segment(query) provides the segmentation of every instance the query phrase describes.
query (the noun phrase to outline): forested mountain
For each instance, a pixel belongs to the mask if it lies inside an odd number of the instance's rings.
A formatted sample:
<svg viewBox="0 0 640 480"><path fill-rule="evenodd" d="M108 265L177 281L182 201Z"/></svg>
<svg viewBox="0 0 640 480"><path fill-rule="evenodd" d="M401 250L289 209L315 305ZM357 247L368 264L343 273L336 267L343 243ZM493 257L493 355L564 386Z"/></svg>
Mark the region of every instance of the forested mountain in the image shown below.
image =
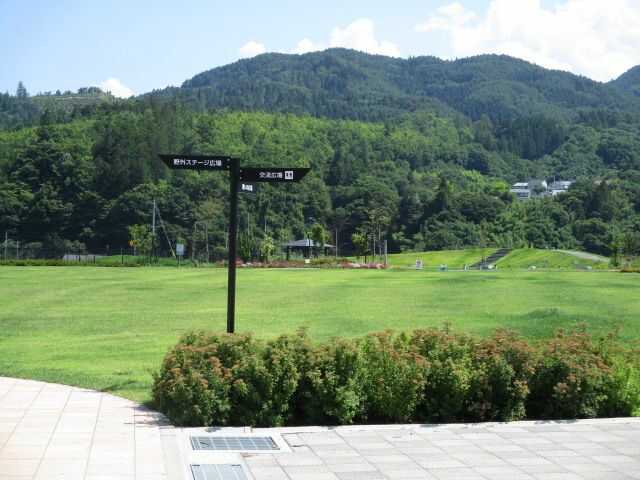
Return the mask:
<svg viewBox="0 0 640 480"><path fill-rule="evenodd" d="M0 129L12 129L30 126L41 123L41 121L54 123L70 121L77 118L90 115L102 106L114 104L118 102L111 94L103 92L98 87L87 87L81 88L76 92L66 91L46 92L34 96L30 96L25 86L20 82L17 88L15 97L8 93L0 94Z"/></svg>
<svg viewBox="0 0 640 480"><path fill-rule="evenodd" d="M475 120L484 115L499 123L530 115L544 115L567 120L575 117L578 109L615 109L621 111L639 111L640 101L617 89L570 73L549 70L509 56L486 55L451 61L446 61L431 57L417 57L406 60L341 49L331 49L302 55L265 54L204 72L183 83L182 87L155 93L160 95L175 96L195 108L203 110L224 107L238 109L304 113L321 116L367 120L384 120L401 112L429 109L446 111L445 105Z"/></svg>
<svg viewBox="0 0 640 480"><path fill-rule="evenodd" d="M343 50L332 50L303 55L268 54L202 73L180 86L124 101L103 98L94 91L95 101L77 102L64 94L33 98L21 84L15 95L0 95L0 230L35 254L58 255L67 250L117 251L128 245L130 225L149 225L153 200L159 205L170 241L181 240L200 253L206 239L215 258L224 257L227 201L226 173L169 172L157 158L159 152L211 153L237 155L245 165L310 166L313 170L301 184L262 187L257 196L241 198L241 252L246 259L258 253L262 242L282 242L306 235L315 223L338 235L341 252L353 252L353 234L389 241L390 250L458 248L468 246L580 248L603 254L640 252L640 100L620 86L634 77L630 73L607 85L563 72L549 71L520 60L502 56L484 56L448 62L429 57L402 60ZM567 195L520 203L509 192L509 183L535 177L579 180Z"/></svg>
<svg viewBox="0 0 640 480"><path fill-rule="evenodd" d="M626 72L618 78L610 83L614 86L620 89L631 93L639 97L640 97L640 65L633 68Z"/></svg>

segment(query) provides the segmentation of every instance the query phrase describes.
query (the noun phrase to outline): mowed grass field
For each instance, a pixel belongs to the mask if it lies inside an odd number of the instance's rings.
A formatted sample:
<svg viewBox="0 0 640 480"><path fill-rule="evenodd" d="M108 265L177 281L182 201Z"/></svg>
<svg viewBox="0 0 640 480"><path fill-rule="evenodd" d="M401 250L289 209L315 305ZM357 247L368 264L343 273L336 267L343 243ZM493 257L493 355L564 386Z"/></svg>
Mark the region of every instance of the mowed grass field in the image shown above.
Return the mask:
<svg viewBox="0 0 640 480"><path fill-rule="evenodd" d="M640 337L640 275L611 272L559 272L527 271L443 272L404 270L239 269L238 276L237 331L269 337L307 327L312 338L322 341L338 335L354 336L390 328L402 330L443 325L449 321L455 329L485 335L500 327L515 329L530 338L549 336L555 329L584 323L596 334L620 328L623 337L630 340ZM136 400L149 400L152 371L157 369L165 353L183 333L193 329L224 331L226 324L226 269L51 267L0 267L0 375L19 376L106 390Z"/></svg>

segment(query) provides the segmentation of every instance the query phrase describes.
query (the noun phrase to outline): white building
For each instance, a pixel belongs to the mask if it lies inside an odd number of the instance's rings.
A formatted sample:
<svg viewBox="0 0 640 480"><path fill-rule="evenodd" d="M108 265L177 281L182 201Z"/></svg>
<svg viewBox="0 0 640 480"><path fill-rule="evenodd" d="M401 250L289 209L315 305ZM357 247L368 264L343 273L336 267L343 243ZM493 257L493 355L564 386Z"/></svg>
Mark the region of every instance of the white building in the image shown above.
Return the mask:
<svg viewBox="0 0 640 480"><path fill-rule="evenodd" d="M533 179L526 182L520 182L516 183L511 187L510 192L515 194L519 200L527 200L534 197L538 197L547 195L548 187L547 182L544 180Z"/></svg>
<svg viewBox="0 0 640 480"><path fill-rule="evenodd" d="M555 181L550 184L548 189L551 195L555 196L562 193L566 193L574 182L572 181Z"/></svg>
<svg viewBox="0 0 640 480"><path fill-rule="evenodd" d="M532 179L526 182L519 182L512 185L510 192L516 195L519 200L527 200L531 198L535 198L547 196L555 196L561 193L566 193L574 182L572 181L555 181L550 184L545 180Z"/></svg>

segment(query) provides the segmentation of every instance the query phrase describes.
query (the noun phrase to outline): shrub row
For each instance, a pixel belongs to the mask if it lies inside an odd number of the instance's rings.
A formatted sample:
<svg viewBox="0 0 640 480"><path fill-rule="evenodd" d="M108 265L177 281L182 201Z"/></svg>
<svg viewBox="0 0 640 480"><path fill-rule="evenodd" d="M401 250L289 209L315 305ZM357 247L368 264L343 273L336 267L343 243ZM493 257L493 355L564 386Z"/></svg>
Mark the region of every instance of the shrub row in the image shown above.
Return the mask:
<svg viewBox="0 0 640 480"><path fill-rule="evenodd" d="M26 267L41 266L49 266L72 267L82 266L91 267L135 267L142 266L142 263L132 261L128 261L121 263L106 264L102 262L98 261L94 263L93 261L67 261L59 259L13 259L11 260L0 260L0 266L22 266Z"/></svg>
<svg viewBox="0 0 640 480"><path fill-rule="evenodd" d="M278 426L282 425L411 422L509 421L522 419L587 418L631 415L640 405L640 377L636 353L611 337L595 339L583 332L559 333L551 339L532 344L509 332L499 331L489 338L480 338L451 332L445 329L416 330L412 334L376 333L354 340L338 339L322 344L313 344L304 332L264 342L249 335L189 333L167 354L159 371L154 374L153 397L156 407L178 425L191 426L229 425Z"/></svg>

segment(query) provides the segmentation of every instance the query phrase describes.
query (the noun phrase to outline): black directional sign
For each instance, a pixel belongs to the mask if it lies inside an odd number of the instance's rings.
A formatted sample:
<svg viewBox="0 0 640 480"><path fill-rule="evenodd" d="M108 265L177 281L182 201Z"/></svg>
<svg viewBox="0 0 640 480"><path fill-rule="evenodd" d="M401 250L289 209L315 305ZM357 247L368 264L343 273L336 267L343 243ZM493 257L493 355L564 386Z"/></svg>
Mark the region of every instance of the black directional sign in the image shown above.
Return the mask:
<svg viewBox="0 0 640 480"><path fill-rule="evenodd" d="M167 166L172 169L189 170L227 170L233 158L226 156L191 155L170 154L161 154L160 157Z"/></svg>
<svg viewBox="0 0 640 480"><path fill-rule="evenodd" d="M234 333L235 329L236 260L237 254L237 227L238 193L256 193L258 186L253 182L299 182L308 172L310 168L283 168L279 167L267 168L240 168L240 160L229 156L192 155L188 154L163 154L159 157L170 169L229 171L229 206L228 267L227 312L227 333Z"/></svg>
<svg viewBox="0 0 640 480"><path fill-rule="evenodd" d="M252 183L241 181L238 184L238 192L243 193L252 194L256 194L257 192L257 185L254 183Z"/></svg>
<svg viewBox="0 0 640 480"><path fill-rule="evenodd" d="M266 167L260 168L251 168L245 167L240 169L240 178L242 181L253 182L296 182L301 180L308 172L311 168L288 168L274 167L270 168Z"/></svg>

